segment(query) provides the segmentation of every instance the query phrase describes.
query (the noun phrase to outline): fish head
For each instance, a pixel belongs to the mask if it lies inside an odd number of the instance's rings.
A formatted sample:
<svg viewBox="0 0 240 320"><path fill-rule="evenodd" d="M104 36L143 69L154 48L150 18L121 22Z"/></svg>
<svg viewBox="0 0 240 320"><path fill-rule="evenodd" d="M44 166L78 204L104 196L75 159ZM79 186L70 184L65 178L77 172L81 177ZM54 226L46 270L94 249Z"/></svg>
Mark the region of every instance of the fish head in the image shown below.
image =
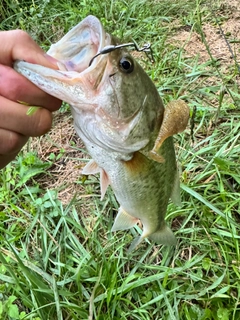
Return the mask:
<svg viewBox="0 0 240 320"><path fill-rule="evenodd" d="M154 84L137 61L133 58L126 48L113 49L121 43L118 39L105 32L100 21L95 16L88 16L56 43L52 45L47 53L58 62L59 71L22 61L15 62L15 69L46 92L63 100L71 105L76 130L81 137L109 150L128 154L140 150L153 143L153 136L158 132L163 118L164 108L160 97Z"/></svg>

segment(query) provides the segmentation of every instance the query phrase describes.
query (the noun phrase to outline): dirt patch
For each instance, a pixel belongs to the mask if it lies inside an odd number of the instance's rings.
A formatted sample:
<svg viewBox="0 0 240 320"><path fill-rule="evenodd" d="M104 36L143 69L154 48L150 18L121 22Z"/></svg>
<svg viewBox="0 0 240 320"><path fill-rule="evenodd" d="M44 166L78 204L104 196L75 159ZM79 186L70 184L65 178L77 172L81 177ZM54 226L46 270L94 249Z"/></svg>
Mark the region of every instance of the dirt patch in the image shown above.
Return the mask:
<svg viewBox="0 0 240 320"><path fill-rule="evenodd" d="M215 19L215 25L209 23L205 23L202 29L203 29L204 37L213 58L220 62L223 69L222 71L232 65L240 64L240 18L239 1L224 1L217 11L212 11ZM172 37L171 41L174 45L183 47L185 52L185 56L191 58L198 56L199 58L199 63L207 62L210 58L208 51L200 33L194 31L189 27L180 27L176 34Z"/></svg>
<svg viewBox="0 0 240 320"><path fill-rule="evenodd" d="M228 45L230 45L232 51L236 58L237 63L240 63L240 20L230 19L221 27L225 35L228 35L228 44L227 43L218 26L213 26L210 24L206 24L203 28L203 33L204 31L206 41L209 47L209 49L214 59L219 60L224 64L234 64L233 57ZM191 58L199 55L199 62L202 63L207 62L210 58L209 54L207 50L206 46L202 40L201 36L196 32L188 31L184 30L180 30L171 40L174 44L181 43L183 46L187 57Z"/></svg>
<svg viewBox="0 0 240 320"><path fill-rule="evenodd" d="M48 170L48 175L41 175L38 180L42 188L47 189L54 189L59 190L59 198L63 204L69 203L76 193L84 196L84 192L86 192L86 187L83 187L79 182L83 177L81 173L84 166L87 163L88 155L82 151L85 147L80 139L77 135L73 126L72 116L68 113L56 113L54 116L54 120L53 129L47 134L39 139L37 138L32 139L31 146L32 149L37 151L40 159L44 161L49 161L49 159L54 163ZM89 197L89 195L85 195L85 197Z"/></svg>

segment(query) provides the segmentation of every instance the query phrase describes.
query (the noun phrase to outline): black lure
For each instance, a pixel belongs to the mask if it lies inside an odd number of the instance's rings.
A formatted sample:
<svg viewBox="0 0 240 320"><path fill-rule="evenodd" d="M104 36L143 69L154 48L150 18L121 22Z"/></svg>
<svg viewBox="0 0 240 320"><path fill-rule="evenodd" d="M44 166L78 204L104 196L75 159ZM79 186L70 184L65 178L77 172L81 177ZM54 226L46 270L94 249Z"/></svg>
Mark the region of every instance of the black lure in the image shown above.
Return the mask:
<svg viewBox="0 0 240 320"><path fill-rule="evenodd" d="M110 45L105 47L90 60L89 65L90 66L95 58L102 54L106 54L118 49L125 47L132 46L134 47L136 51L141 52L145 52L147 56L150 60L153 64L154 63L154 59L153 54L151 47L151 46L149 43L144 45L142 48L138 48L140 47L134 42L130 42L132 43L128 43L117 45Z"/></svg>

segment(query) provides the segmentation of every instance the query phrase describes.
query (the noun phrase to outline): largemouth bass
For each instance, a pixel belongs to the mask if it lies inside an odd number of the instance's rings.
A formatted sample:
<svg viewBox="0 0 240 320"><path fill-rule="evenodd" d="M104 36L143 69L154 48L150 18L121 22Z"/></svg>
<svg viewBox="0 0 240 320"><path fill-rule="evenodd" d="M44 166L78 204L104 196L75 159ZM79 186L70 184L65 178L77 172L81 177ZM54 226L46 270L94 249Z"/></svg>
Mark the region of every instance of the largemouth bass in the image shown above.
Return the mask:
<svg viewBox="0 0 240 320"><path fill-rule="evenodd" d="M15 69L44 91L70 104L76 131L84 143L92 159L83 170L83 174L93 174L100 173L101 198L103 198L107 188L110 184L120 205L119 210L111 231L123 230L131 228L140 220L143 227L142 234L132 242L129 251L135 249L144 238L148 237L157 243L168 245L175 245L176 239L173 233L166 223L165 218L169 197L177 204L180 204L179 185L179 180L172 135L185 129L189 115L189 109L183 101L173 101L165 108L154 84L142 68L123 45L123 48L118 39L105 32L99 20L93 16L88 16L70 31L59 41L51 46L47 54L58 61L59 71L21 61L15 63Z"/></svg>

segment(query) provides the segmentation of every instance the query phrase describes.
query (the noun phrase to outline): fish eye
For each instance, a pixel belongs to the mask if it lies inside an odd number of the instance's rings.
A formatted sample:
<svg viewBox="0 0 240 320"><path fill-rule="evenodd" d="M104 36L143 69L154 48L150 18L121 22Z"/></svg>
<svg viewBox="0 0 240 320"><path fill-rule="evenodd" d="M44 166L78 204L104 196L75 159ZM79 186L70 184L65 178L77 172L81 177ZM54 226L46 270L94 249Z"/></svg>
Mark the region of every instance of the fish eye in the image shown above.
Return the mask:
<svg viewBox="0 0 240 320"><path fill-rule="evenodd" d="M124 57L122 58L121 59L119 63L120 69L120 70L124 72L125 73L131 73L134 69L134 64L132 60L132 59Z"/></svg>

